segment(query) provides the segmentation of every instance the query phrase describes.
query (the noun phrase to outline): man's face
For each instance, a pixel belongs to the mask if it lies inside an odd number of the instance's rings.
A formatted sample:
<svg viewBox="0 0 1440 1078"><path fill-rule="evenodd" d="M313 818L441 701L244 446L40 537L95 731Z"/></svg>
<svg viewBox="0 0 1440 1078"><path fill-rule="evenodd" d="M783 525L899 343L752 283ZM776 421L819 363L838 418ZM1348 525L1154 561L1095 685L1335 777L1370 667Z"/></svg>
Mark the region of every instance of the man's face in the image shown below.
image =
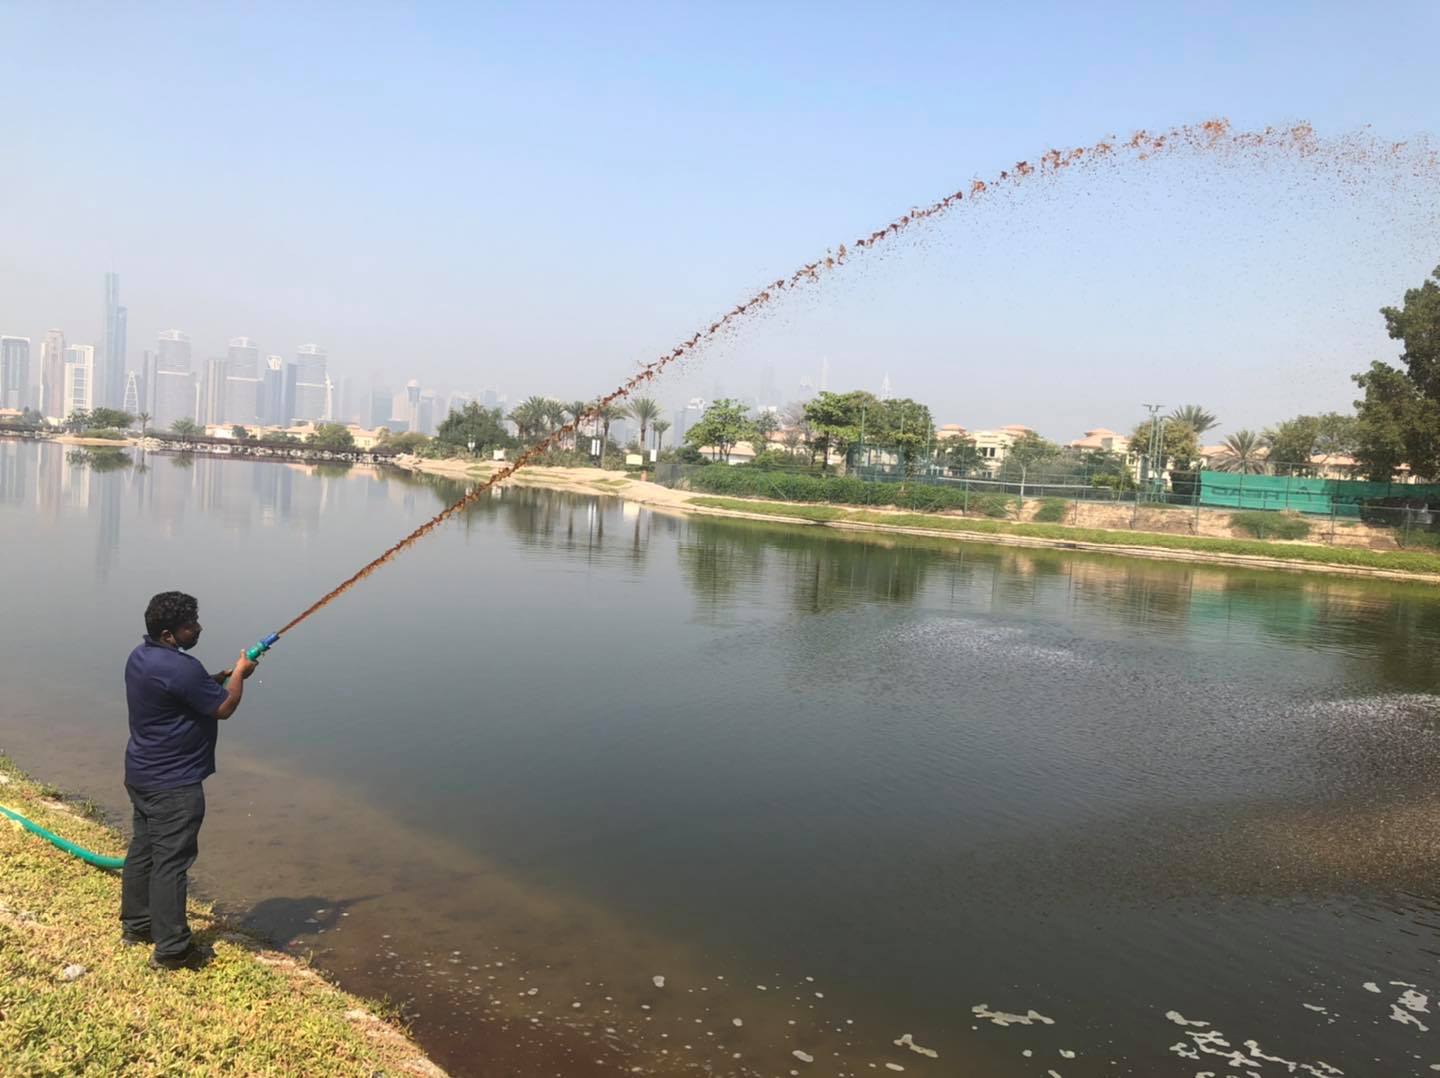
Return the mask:
<svg viewBox="0 0 1440 1078"><path fill-rule="evenodd" d="M198 620L192 620L181 625L173 630L166 630L161 636L162 641L170 644L183 651L188 651L197 643L202 631L202 627Z"/></svg>

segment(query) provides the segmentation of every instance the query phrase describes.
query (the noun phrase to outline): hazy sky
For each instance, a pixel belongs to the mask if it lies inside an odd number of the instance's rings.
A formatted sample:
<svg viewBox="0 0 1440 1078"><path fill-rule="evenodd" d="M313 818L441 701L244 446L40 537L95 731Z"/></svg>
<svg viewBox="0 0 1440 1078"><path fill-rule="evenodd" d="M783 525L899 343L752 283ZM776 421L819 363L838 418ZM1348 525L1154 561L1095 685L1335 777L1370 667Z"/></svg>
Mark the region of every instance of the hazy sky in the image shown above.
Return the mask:
<svg viewBox="0 0 1440 1078"><path fill-rule="evenodd" d="M899 213L1048 148L1221 115L1243 128L1306 119L1327 137L1369 126L1383 140L1411 138L1440 127L1431 43L1440 33L1440 5L1195 5L1188 15L1160 11L1172 5L993 5L969 15L957 4L514 5L490 12L466 6L55 4L1 3L0 332L40 339L53 324L74 343L100 339L104 271L120 272L133 359L166 327L189 331L200 359L242 334L287 357L304 341L328 346L336 375L572 398L600 393L762 284ZM877 388L887 372L896 392L930 402L937 419L979 427L1022 421L1063 440L1092 425L1130 426L1144 401L1208 404L1231 429L1350 402L1349 372L1394 353L1376 311L1440 262L1429 177L1333 174L1309 165L1240 167L1177 163L1060 183L964 210L880 259L860 260L806 299L785 305L658 387L667 405L696 394L756 392L768 363L784 400L828 359L830 388Z"/></svg>

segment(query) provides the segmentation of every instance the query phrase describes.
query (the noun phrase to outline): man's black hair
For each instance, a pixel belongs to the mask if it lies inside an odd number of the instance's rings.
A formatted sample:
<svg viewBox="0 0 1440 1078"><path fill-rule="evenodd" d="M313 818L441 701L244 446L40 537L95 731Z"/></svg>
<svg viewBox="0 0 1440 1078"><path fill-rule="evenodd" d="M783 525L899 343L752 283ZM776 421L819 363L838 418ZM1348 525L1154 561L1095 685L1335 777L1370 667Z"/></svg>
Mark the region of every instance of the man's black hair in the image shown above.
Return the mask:
<svg viewBox="0 0 1440 1078"><path fill-rule="evenodd" d="M193 596L177 591L158 593L150 601L145 612L146 631L152 639L158 640L165 630L175 631L184 624L198 620L198 602Z"/></svg>

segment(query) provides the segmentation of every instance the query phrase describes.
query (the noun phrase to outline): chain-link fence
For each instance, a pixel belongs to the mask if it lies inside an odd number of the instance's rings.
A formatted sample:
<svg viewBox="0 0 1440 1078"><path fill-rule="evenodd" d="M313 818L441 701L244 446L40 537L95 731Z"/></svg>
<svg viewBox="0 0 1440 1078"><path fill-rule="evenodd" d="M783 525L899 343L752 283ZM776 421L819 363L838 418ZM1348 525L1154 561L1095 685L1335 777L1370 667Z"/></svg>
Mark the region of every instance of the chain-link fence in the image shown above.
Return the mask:
<svg viewBox="0 0 1440 1078"><path fill-rule="evenodd" d="M1164 482L1138 483L1133 475L1119 477L1105 465L1081 462L1058 470L1016 463L975 474L948 474L951 470L927 465L905 467L862 459L840 474L799 463L733 465L662 462L654 471L655 482L704 494L850 506L893 511L936 512L1018 522L1228 538L1307 541L1370 549L1440 549L1440 488L1392 484L1352 483L1303 475L1267 476L1202 471L1169 473Z"/></svg>

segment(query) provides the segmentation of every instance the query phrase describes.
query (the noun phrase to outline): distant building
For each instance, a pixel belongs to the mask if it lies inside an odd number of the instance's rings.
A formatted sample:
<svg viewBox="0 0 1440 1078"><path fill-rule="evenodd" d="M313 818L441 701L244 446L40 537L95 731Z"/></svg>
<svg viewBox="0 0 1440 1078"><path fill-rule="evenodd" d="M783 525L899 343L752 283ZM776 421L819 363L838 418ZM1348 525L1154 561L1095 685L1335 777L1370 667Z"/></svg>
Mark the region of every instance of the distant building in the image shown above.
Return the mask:
<svg viewBox="0 0 1440 1078"><path fill-rule="evenodd" d="M190 337L181 331L173 329L160 332L158 336L157 345L156 366L158 370L191 372L192 368L192 351Z"/></svg>
<svg viewBox="0 0 1440 1078"><path fill-rule="evenodd" d="M376 388L371 391L370 400L369 421L372 428L387 426L393 415L393 396L389 388Z"/></svg>
<svg viewBox="0 0 1440 1078"><path fill-rule="evenodd" d="M342 379L339 405L332 413L333 418L344 423L357 425L365 419L365 402L362 397L359 380L351 374Z"/></svg>
<svg viewBox="0 0 1440 1078"><path fill-rule="evenodd" d="M227 350L227 375L235 377L257 379L260 375L260 355L258 345L255 341L247 337L242 336L229 339Z"/></svg>
<svg viewBox="0 0 1440 1078"><path fill-rule="evenodd" d="M250 426L260 423L260 410L262 387L261 379L254 376L238 376L231 374L226 376L222 417L222 421L227 424Z"/></svg>
<svg viewBox="0 0 1440 1078"><path fill-rule="evenodd" d="M121 409L125 412L136 417L143 411L149 410L141 406L145 401L144 380L141 372L132 369L127 372L122 397Z"/></svg>
<svg viewBox="0 0 1440 1078"><path fill-rule="evenodd" d="M63 331L51 328L47 333L41 348L39 410L46 418L64 419L64 383L65 343Z"/></svg>
<svg viewBox="0 0 1440 1078"><path fill-rule="evenodd" d="M1122 456L1129 453L1129 439L1107 428L1102 427L1086 431L1084 437L1067 443L1069 448L1084 451L1114 453Z"/></svg>
<svg viewBox="0 0 1440 1078"><path fill-rule="evenodd" d="M65 352L64 381L64 410L61 416L66 417L76 412L89 412L95 405L95 347L88 345L75 345L67 348Z"/></svg>
<svg viewBox="0 0 1440 1078"><path fill-rule="evenodd" d="M958 424L945 424L936 429L934 437L937 443L958 439L962 439L968 436L966 428Z"/></svg>
<svg viewBox="0 0 1440 1078"><path fill-rule="evenodd" d="M123 401L125 376L127 368L127 334L128 310L119 304L119 275L111 271L105 275L104 338L96 374L99 384L96 392L92 395L97 405L114 408L119 407Z"/></svg>
<svg viewBox="0 0 1440 1078"><path fill-rule="evenodd" d="M418 380L412 379L405 386L405 408L404 417L407 421L407 429L412 432L419 432L419 408L421 392Z"/></svg>
<svg viewBox="0 0 1440 1078"><path fill-rule="evenodd" d="M983 430L975 432L972 437L976 447L977 456L987 464L997 467L1003 463L1009 451L1019 439L1035 433L1031 428L1017 424L1010 424L995 430Z"/></svg>
<svg viewBox="0 0 1440 1078"><path fill-rule="evenodd" d="M198 420L202 424L220 424L226 420L226 385L229 367L228 357L214 357L207 361L202 386L202 403Z"/></svg>
<svg viewBox="0 0 1440 1078"><path fill-rule="evenodd" d="M267 425L276 425L283 422L282 414L285 406L285 364L283 358L277 355L268 355L266 359L264 368L261 374L261 384L259 390L258 411L261 423Z"/></svg>
<svg viewBox="0 0 1440 1078"><path fill-rule="evenodd" d="M463 412L465 407L475 399L469 394L457 391L453 391L448 394L443 414L439 418L442 422L451 414L458 411Z"/></svg>
<svg viewBox="0 0 1440 1078"><path fill-rule="evenodd" d="M0 408L19 411L31 405L30 366L30 339L22 337L0 336Z"/></svg>
<svg viewBox="0 0 1440 1078"><path fill-rule="evenodd" d="M316 344L306 344L299 347L294 362L286 373L286 394L289 404L284 422L292 423L317 420L328 421L332 414L332 387L327 372L328 353Z"/></svg>
<svg viewBox="0 0 1440 1078"><path fill-rule="evenodd" d="M417 429L423 434L434 435L436 427L436 404L437 398L435 392L430 390L426 390L421 392L417 407Z"/></svg>
<svg viewBox="0 0 1440 1078"><path fill-rule="evenodd" d="M152 400L152 427L162 430L168 428L179 419L197 420L199 384L191 367L191 343L189 337L180 330L161 331L158 338L150 389Z"/></svg>

